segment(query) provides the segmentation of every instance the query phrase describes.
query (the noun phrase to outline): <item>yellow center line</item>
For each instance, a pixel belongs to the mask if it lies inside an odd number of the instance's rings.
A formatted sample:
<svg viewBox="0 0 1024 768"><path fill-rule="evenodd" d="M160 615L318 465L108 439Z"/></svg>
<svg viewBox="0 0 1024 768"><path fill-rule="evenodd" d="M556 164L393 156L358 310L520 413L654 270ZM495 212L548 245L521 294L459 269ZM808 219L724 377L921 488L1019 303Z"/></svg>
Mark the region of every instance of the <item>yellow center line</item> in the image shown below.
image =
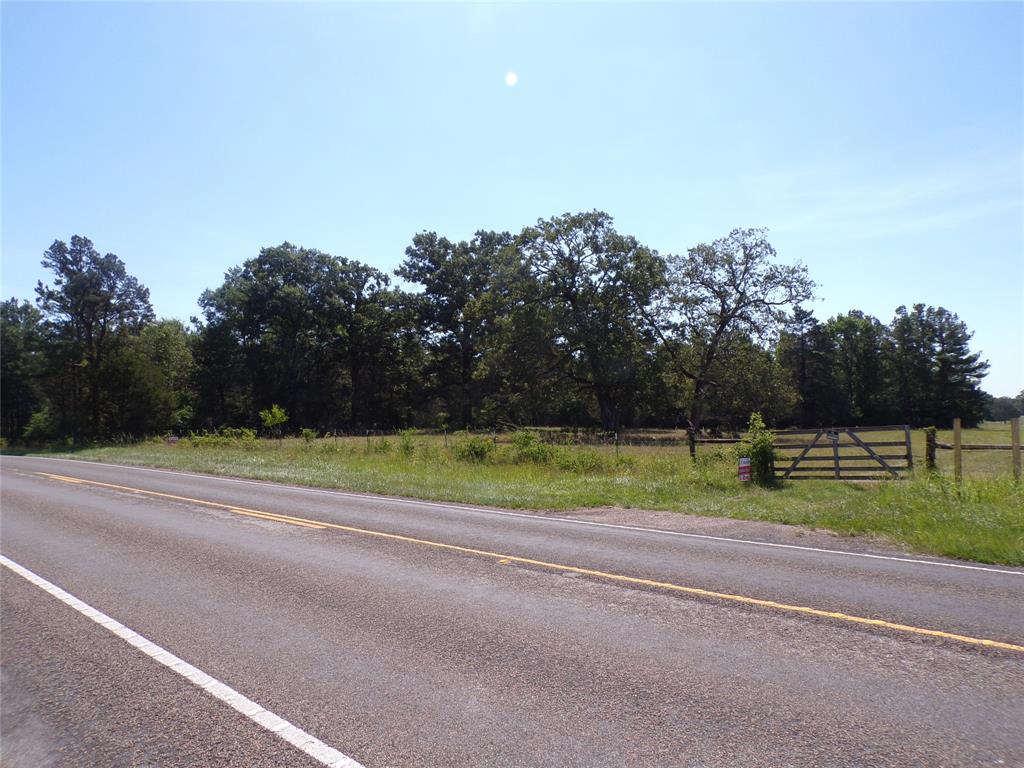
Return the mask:
<svg viewBox="0 0 1024 768"><path fill-rule="evenodd" d="M325 530L327 526L319 523L301 521L288 519L285 517L270 513L262 513L240 508L231 508L230 511L237 514L278 522L315 529Z"/></svg>
<svg viewBox="0 0 1024 768"><path fill-rule="evenodd" d="M237 514L260 518L310 528L325 529L328 525L315 521L240 507L232 505L136 488L75 478L44 472L35 473L52 480L77 484L84 484L104 487L136 494L140 494L224 509Z"/></svg>
<svg viewBox="0 0 1024 768"><path fill-rule="evenodd" d="M494 559L502 564L514 562L549 569L580 574L606 580L643 586L719 600L853 623L1010 651L1024 652L1024 646L1010 643L847 614L718 591L539 560L375 530L250 509L228 504L101 482L41 472L37 474L53 480L91 485L224 509L237 513L309 527L331 529L431 547Z"/></svg>

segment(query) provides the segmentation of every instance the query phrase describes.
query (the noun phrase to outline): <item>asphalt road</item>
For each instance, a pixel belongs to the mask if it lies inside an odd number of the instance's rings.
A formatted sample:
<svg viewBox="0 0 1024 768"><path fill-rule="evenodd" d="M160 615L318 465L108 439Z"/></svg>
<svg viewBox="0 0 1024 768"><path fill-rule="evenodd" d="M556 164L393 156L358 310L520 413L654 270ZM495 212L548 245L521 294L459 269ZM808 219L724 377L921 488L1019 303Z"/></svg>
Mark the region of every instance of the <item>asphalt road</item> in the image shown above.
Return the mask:
<svg viewBox="0 0 1024 768"><path fill-rule="evenodd" d="M0 465L1 553L364 766L751 766L1024 765L1024 570L992 568L705 538L466 507L301 489L287 486L47 459L5 457ZM320 763L11 570L2 567L0 762L4 766L316 766Z"/></svg>

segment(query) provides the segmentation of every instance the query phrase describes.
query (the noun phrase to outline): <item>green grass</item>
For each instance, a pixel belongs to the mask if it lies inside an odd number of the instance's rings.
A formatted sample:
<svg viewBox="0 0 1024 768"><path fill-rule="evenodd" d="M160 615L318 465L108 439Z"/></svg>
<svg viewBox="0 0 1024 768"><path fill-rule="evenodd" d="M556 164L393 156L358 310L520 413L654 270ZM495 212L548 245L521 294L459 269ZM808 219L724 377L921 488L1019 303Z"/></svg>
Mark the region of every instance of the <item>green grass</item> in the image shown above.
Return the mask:
<svg viewBox="0 0 1024 768"><path fill-rule="evenodd" d="M67 455L82 459L162 467L315 486L526 509L564 509L607 506L636 508L803 525L851 535L879 534L914 551L991 563L1024 565L1024 487L1009 478L1009 451L970 471L959 489L942 472L931 476L921 472L907 480L864 483L813 481L786 484L780 490L764 490L735 480L735 461L726 448L704 450L695 465L682 447L553 447L522 440L481 449L487 456L477 461L457 457L481 454L467 449L467 438L453 438L447 448L440 436L408 435L385 438L330 438L315 440L206 439L169 445L158 442L84 449ZM997 442L994 430L983 429L964 437L970 442ZM915 443L920 441L923 464L923 435L915 434ZM1000 460L1007 466L999 473Z"/></svg>

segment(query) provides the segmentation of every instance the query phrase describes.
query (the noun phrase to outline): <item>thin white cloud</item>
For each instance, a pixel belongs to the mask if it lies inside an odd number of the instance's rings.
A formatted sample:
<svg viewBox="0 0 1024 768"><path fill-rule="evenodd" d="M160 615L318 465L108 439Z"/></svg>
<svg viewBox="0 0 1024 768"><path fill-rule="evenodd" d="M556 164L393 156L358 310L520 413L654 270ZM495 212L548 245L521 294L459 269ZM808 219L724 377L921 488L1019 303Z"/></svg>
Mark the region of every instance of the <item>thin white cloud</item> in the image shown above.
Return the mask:
<svg viewBox="0 0 1024 768"><path fill-rule="evenodd" d="M747 177L743 183L756 219L767 223L775 233L841 232L844 238L860 240L901 235L937 232L990 216L1024 211L1024 180L1021 169L1024 158L1018 149L1011 153L976 153L946 160L937 167L912 174L896 175L896 171L879 171L873 179L861 169L825 170L811 169L774 170Z"/></svg>

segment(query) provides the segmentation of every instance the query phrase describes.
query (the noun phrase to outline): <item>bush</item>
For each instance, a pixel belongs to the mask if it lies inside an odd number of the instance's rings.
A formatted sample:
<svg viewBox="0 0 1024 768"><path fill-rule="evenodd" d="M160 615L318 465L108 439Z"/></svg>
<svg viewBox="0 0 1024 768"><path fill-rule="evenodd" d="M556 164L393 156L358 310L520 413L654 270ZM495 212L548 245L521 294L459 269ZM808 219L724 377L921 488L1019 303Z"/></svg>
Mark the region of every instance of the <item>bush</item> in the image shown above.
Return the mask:
<svg viewBox="0 0 1024 768"><path fill-rule="evenodd" d="M409 429L399 432L399 438L398 449L402 456L409 458L413 456L416 447L413 439L415 434L415 430Z"/></svg>
<svg viewBox="0 0 1024 768"><path fill-rule="evenodd" d="M757 412L753 412L750 417L747 436L744 441L737 445L737 457L749 457L751 462L751 477L753 482L763 487L774 487L778 485L778 481L775 475L775 463L776 453L774 447L774 434L765 426L762 416Z"/></svg>
<svg viewBox="0 0 1024 768"><path fill-rule="evenodd" d="M513 462L521 463L549 464L555 456L555 447L541 441L538 433L525 430L520 430L512 433L511 440L513 451Z"/></svg>
<svg viewBox="0 0 1024 768"><path fill-rule="evenodd" d="M182 440L186 442L192 447L255 447L257 443L256 431L248 428L235 428L225 427L217 431L198 433L192 432Z"/></svg>
<svg viewBox="0 0 1024 768"><path fill-rule="evenodd" d="M302 437L306 444L311 444L318 436L316 431L308 428L302 428L300 433Z"/></svg>
<svg viewBox="0 0 1024 768"><path fill-rule="evenodd" d="M275 403L268 409L259 411L259 417L264 429L279 437L282 425L288 421L288 417L286 411L279 405Z"/></svg>
<svg viewBox="0 0 1024 768"><path fill-rule="evenodd" d="M478 463L488 460L495 450L495 444L493 440L485 436L467 435L453 443L452 450L455 457L459 460Z"/></svg>
<svg viewBox="0 0 1024 768"><path fill-rule="evenodd" d="M58 429L56 420L48 406L43 407L43 408L32 413L22 435L23 439L30 442L50 440L58 436Z"/></svg>
<svg viewBox="0 0 1024 768"><path fill-rule="evenodd" d="M556 455L556 465L561 469L572 472L581 473L595 472L605 469L606 461L602 455L594 451L585 449L563 450Z"/></svg>

